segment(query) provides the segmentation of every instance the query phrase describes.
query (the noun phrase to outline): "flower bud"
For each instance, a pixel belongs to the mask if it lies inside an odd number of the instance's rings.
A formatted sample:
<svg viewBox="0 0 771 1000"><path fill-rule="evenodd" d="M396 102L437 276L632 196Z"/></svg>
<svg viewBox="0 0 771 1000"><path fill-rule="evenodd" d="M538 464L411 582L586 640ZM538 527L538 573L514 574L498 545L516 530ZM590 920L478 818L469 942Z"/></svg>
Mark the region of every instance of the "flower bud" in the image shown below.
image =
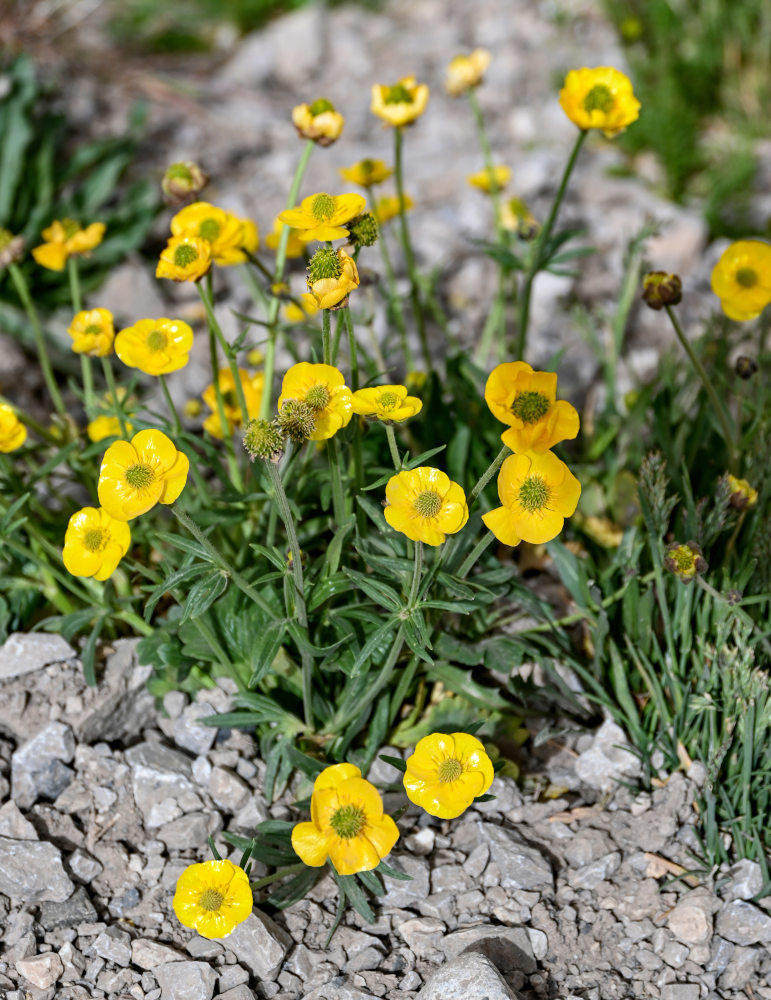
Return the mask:
<svg viewBox="0 0 771 1000"><path fill-rule="evenodd" d="M243 445L253 462L257 458L267 461L278 462L282 456L284 449L284 435L277 421L269 421L265 419L252 419L247 426L243 438Z"/></svg>
<svg viewBox="0 0 771 1000"><path fill-rule="evenodd" d="M726 477L729 490L729 506L738 510L743 510L756 504L758 499L758 493L747 480L739 478L729 474Z"/></svg>
<svg viewBox="0 0 771 1000"><path fill-rule="evenodd" d="M642 298L649 307L655 310L660 310L666 306L676 305L682 301L682 283L679 276L662 271L653 271L646 274L643 279L643 289Z"/></svg>
<svg viewBox="0 0 771 1000"><path fill-rule="evenodd" d="M0 227L0 272L4 271L10 264L20 261L24 255L26 244L23 236L15 236L7 229Z"/></svg>
<svg viewBox="0 0 771 1000"><path fill-rule="evenodd" d="M166 203L171 206L183 205L194 200L207 184L209 180L208 175L193 161L179 161L169 166L164 174L161 185Z"/></svg>
<svg viewBox="0 0 771 1000"><path fill-rule="evenodd" d="M368 247L375 244L379 236L379 229L377 221L375 217L372 213L366 213L356 218L348 223L350 242L357 248L365 246Z"/></svg>
<svg viewBox="0 0 771 1000"><path fill-rule="evenodd" d="M664 560L664 567L680 578L682 582L688 584L699 574L706 572L708 566L702 555L700 547L692 540L684 544L674 542L667 546L667 554Z"/></svg>
<svg viewBox="0 0 771 1000"><path fill-rule="evenodd" d="M758 370L758 363L752 358L744 355L740 355L735 362L734 370L739 377L745 380L750 379Z"/></svg>
<svg viewBox="0 0 771 1000"><path fill-rule="evenodd" d="M202 411L202 403L197 398L190 398L185 403L183 409L185 416L192 418L199 416Z"/></svg>
<svg viewBox="0 0 771 1000"><path fill-rule="evenodd" d="M304 138L312 140L321 146L329 146L339 138L344 126L344 119L329 100L321 98L310 104L302 104L295 107L292 113L292 120L299 135Z"/></svg>

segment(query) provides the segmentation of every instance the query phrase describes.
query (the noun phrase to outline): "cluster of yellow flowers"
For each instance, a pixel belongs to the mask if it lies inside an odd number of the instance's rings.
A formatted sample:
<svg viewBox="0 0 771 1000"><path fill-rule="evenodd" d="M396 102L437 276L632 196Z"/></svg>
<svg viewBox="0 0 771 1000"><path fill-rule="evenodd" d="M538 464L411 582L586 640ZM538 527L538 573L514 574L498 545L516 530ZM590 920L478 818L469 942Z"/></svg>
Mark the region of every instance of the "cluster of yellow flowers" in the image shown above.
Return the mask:
<svg viewBox="0 0 771 1000"><path fill-rule="evenodd" d="M162 252L156 270L156 277L167 278L176 281L196 281L206 275L213 263L219 266L230 266L246 262L259 248L259 235L257 227L253 221L241 218L205 201L197 201L183 208L171 220L171 235L166 247Z"/></svg>

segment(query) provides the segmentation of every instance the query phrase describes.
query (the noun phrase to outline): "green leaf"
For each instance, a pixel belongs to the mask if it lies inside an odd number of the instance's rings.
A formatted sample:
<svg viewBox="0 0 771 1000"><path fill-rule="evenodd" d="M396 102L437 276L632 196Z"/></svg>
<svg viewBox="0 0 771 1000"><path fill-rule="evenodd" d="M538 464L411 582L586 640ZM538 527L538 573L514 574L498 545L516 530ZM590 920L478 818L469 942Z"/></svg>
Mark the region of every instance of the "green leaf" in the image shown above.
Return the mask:
<svg viewBox="0 0 771 1000"><path fill-rule="evenodd" d="M194 618L200 617L223 593L227 588L229 576L225 571L217 569L213 571L193 585L183 606L183 612L180 625Z"/></svg>
<svg viewBox="0 0 771 1000"><path fill-rule="evenodd" d="M419 615L402 622L402 626L405 640L410 649L422 660L430 665L434 662L426 648L431 648L430 643L422 636L416 621L422 621ZM425 632L425 625L422 630Z"/></svg>
<svg viewBox="0 0 771 1000"><path fill-rule="evenodd" d="M393 766L403 773L406 773L406 764L403 759L387 755L379 755L379 759Z"/></svg>
<svg viewBox="0 0 771 1000"><path fill-rule="evenodd" d="M411 881L413 877L388 865L384 860L381 860L377 867L373 869L381 874L399 881Z"/></svg>
<svg viewBox="0 0 771 1000"><path fill-rule="evenodd" d="M387 608L392 611L397 612L401 610L402 604L400 596L394 589L374 578L350 569L344 568L343 572L369 597L377 604Z"/></svg>
<svg viewBox="0 0 771 1000"><path fill-rule="evenodd" d="M466 671L440 662L434 664L428 674L442 681L450 690L483 708L502 711L511 711L512 705L493 688L481 685L472 679Z"/></svg>

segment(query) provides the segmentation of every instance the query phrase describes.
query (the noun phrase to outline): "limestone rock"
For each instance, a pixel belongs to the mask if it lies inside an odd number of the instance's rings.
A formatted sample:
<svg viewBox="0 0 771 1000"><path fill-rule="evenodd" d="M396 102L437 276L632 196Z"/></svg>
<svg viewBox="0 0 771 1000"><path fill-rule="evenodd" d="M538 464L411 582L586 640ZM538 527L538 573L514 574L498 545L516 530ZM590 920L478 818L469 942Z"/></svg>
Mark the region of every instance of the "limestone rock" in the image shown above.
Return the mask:
<svg viewBox="0 0 771 1000"><path fill-rule="evenodd" d="M486 956L502 973L518 970L526 974L535 973L537 966L528 932L524 927L510 927L495 925L482 925L458 930L444 937L440 945L448 960L456 958L460 955L473 952Z"/></svg>
<svg viewBox="0 0 771 1000"><path fill-rule="evenodd" d="M745 946L761 944L766 945L771 944L771 917L758 907L742 900L734 900L723 907L717 916L716 929L719 935L731 942Z"/></svg>
<svg viewBox="0 0 771 1000"><path fill-rule="evenodd" d="M186 961L180 962L174 962L156 967L153 971L161 990L160 1000L212 1000L215 985L217 977L213 969L207 963Z"/></svg>
<svg viewBox="0 0 771 1000"><path fill-rule="evenodd" d="M225 938L217 939L222 945L235 954L239 962L246 966L258 980L273 981L278 975L285 957L293 943L289 935L270 918L255 908L247 919L241 923Z"/></svg>
<svg viewBox="0 0 771 1000"><path fill-rule="evenodd" d="M550 863L542 853L524 841L519 834L506 828L478 822L479 842L485 842L490 850L490 854L500 873L500 884L504 890L554 890L554 879Z"/></svg>
<svg viewBox="0 0 771 1000"><path fill-rule="evenodd" d="M63 963L56 953L50 952L33 956L16 962L16 970L31 984L41 990L50 988L59 980L64 971Z"/></svg>
<svg viewBox="0 0 771 1000"><path fill-rule="evenodd" d="M28 903L38 903L43 901L64 902L76 888L64 870L60 852L51 843L26 840L15 840L0 836L0 881L4 894Z"/></svg>
<svg viewBox="0 0 771 1000"><path fill-rule="evenodd" d="M469 952L449 961L434 973L418 995L418 1000L518 1000L518 995L512 991L494 965L485 956L473 952Z"/></svg>
<svg viewBox="0 0 771 1000"><path fill-rule="evenodd" d="M187 961L187 956L168 945L149 939L139 938L131 941L131 960L133 964L144 970L153 971L156 967L176 962Z"/></svg>
<svg viewBox="0 0 771 1000"><path fill-rule="evenodd" d="M19 677L35 671L49 664L69 660L77 655L72 648L61 636L37 632L28 634L22 633L12 633L0 649L0 680Z"/></svg>
<svg viewBox="0 0 771 1000"><path fill-rule="evenodd" d="M606 791L612 790L620 779L634 779L640 775L640 761L631 751L623 730L613 720L607 719L595 733L591 747L579 755L575 762L575 770L582 782L591 787Z"/></svg>
<svg viewBox="0 0 771 1000"><path fill-rule="evenodd" d="M21 809L29 808L40 798L54 800L68 786L75 772L66 765L74 758L75 744L71 727L60 722L51 722L13 754L11 764L12 795L14 800Z"/></svg>

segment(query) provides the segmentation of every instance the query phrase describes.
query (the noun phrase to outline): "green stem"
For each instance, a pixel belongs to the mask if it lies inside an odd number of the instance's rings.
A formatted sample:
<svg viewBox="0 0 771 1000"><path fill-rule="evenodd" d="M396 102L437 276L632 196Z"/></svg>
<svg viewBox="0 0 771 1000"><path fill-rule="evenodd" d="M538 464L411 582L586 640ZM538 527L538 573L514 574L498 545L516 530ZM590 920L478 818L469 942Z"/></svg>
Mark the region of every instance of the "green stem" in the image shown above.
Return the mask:
<svg viewBox="0 0 771 1000"><path fill-rule="evenodd" d="M359 371L357 347L353 321L350 308L346 306L343 311L344 321L348 336L351 378L351 388L355 393L359 388Z"/></svg>
<svg viewBox="0 0 771 1000"><path fill-rule="evenodd" d="M180 417L169 390L165 375L161 374L159 380L172 420L175 435L178 439L183 434L182 423Z"/></svg>
<svg viewBox="0 0 771 1000"><path fill-rule="evenodd" d="M74 313L79 313L83 309L77 260L75 256L69 256L67 262L71 299Z"/></svg>
<svg viewBox="0 0 771 1000"><path fill-rule="evenodd" d="M579 153L588 133L586 130L580 130L565 168L559 187L546 222L532 245L531 262L525 281L519 305L518 340L516 356L518 360L523 360L526 349L530 302L533 280L541 268L542 258L541 252L550 236L571 175Z"/></svg>
<svg viewBox="0 0 771 1000"><path fill-rule="evenodd" d="M465 577L481 555L493 541L495 537L492 532L488 531L477 543L461 564L457 571L456 575L461 578Z"/></svg>
<svg viewBox="0 0 771 1000"><path fill-rule="evenodd" d="M241 380L236 357L225 337L216 318L213 307L213 298L211 282L208 281L207 288L205 293L201 282L196 284L207 315L207 319L210 329L213 333L224 355L234 382L234 388L242 416L242 422L245 426L250 417L247 407L243 385Z"/></svg>
<svg viewBox="0 0 771 1000"><path fill-rule="evenodd" d="M133 628L137 633L148 637L154 634L155 629L135 613L127 610L123 610L114 612L114 617L122 621Z"/></svg>
<svg viewBox="0 0 771 1000"><path fill-rule="evenodd" d="M708 375L683 331L675 314L670 306L664 306L680 343L686 352L698 375L717 415L721 425L729 457L729 467L733 470L735 466L735 452L733 435L724 405L716 392Z"/></svg>
<svg viewBox="0 0 771 1000"><path fill-rule="evenodd" d="M61 417L66 418L67 412L54 375L47 349L44 336L37 312L32 301L26 281L22 272L16 264L12 262L8 269L17 292L21 300L34 334L38 358L49 395L56 411Z"/></svg>
<svg viewBox="0 0 771 1000"><path fill-rule="evenodd" d="M396 440L394 429L392 423L385 423L384 425L392 460L397 473L401 471L403 467Z"/></svg>
<svg viewBox="0 0 771 1000"><path fill-rule="evenodd" d="M424 363L427 371L431 371L432 366L419 290L419 284L416 263L410 237L406 215L402 156L403 146L402 129L398 126L394 129L395 139L395 175L402 239L405 257L410 280L411 298L415 322L420 340Z"/></svg>
<svg viewBox="0 0 771 1000"><path fill-rule="evenodd" d="M475 502L481 492L493 476L500 468L506 457L512 453L508 446L504 446L494 460L480 478L472 489L467 498L467 505L470 509Z"/></svg>
<svg viewBox="0 0 771 1000"><path fill-rule="evenodd" d="M332 346L331 350L332 364L336 364L336 360L338 356L344 322L343 322L342 309L337 314L334 337L332 339Z"/></svg>
<svg viewBox="0 0 771 1000"><path fill-rule="evenodd" d="M327 440L327 450L329 461L331 481L331 488L334 520L339 527L345 519L345 508L341 468L339 451L336 436Z"/></svg>
<svg viewBox="0 0 771 1000"><path fill-rule="evenodd" d="M109 357L104 357L101 359L104 374L113 403L115 414L117 416L123 437L128 440L129 436L129 432L118 393L113 371Z"/></svg>
<svg viewBox="0 0 771 1000"><path fill-rule="evenodd" d="M251 889L255 891L268 885L286 876L306 870L306 865L302 862L283 868L270 875L264 877L256 881L250 882Z"/></svg>
<svg viewBox="0 0 771 1000"><path fill-rule="evenodd" d="M94 402L94 385L92 364L90 356L81 353L81 368L84 396L84 402L87 418L90 419L93 415L95 407ZM81 312L83 308L77 261L76 256L69 256L67 263L71 298L74 314Z"/></svg>
<svg viewBox="0 0 771 1000"><path fill-rule="evenodd" d="M331 346L330 315L329 308L322 310L322 360L325 365L332 365Z"/></svg>
<svg viewBox="0 0 771 1000"><path fill-rule="evenodd" d="M416 602L422 573L423 563L423 543L418 540L415 544L413 573L408 601L408 607L411 609Z"/></svg>
<svg viewBox="0 0 771 1000"><path fill-rule="evenodd" d="M502 336L498 339L497 354L500 361L505 354L505 275L502 267L499 274L498 288L485 324L474 358L475 363L482 367L486 367L492 344L496 334L500 332Z"/></svg>
<svg viewBox="0 0 771 1000"><path fill-rule="evenodd" d="M496 235L498 242L504 242L505 234L501 222L500 193L495 175L492 153L481 109L475 88L471 87L467 91L468 100L475 119L478 135L490 186L490 196L493 204Z"/></svg>
<svg viewBox="0 0 771 1000"><path fill-rule="evenodd" d="M279 299L274 296L270 302L267 321L268 325L264 367L264 386L260 411L260 417L267 420L272 408L272 385L275 367L276 329L280 305ZM298 163L287 200L287 209L291 209L295 206L303 176L315 144L313 140L307 140ZM283 278L290 227L285 225L281 233L276 253L275 268L273 276L273 283L279 283Z"/></svg>
<svg viewBox="0 0 771 1000"><path fill-rule="evenodd" d="M225 446L228 469L231 482L239 492L243 492L243 481L238 463L236 459L231 430L225 410L222 392L219 382L220 371L217 353L216 337L214 331L210 325L209 332L210 361L212 370L213 386L215 397L216 409L219 419L222 436Z"/></svg>
<svg viewBox="0 0 771 1000"><path fill-rule="evenodd" d="M388 291L388 300L387 307L392 312L399 334L407 372L414 370L414 358L409 344L405 318L400 297L397 292L395 275L385 234L381 229L378 241L387 281ZM370 209L375 214L376 200L370 188Z"/></svg>

